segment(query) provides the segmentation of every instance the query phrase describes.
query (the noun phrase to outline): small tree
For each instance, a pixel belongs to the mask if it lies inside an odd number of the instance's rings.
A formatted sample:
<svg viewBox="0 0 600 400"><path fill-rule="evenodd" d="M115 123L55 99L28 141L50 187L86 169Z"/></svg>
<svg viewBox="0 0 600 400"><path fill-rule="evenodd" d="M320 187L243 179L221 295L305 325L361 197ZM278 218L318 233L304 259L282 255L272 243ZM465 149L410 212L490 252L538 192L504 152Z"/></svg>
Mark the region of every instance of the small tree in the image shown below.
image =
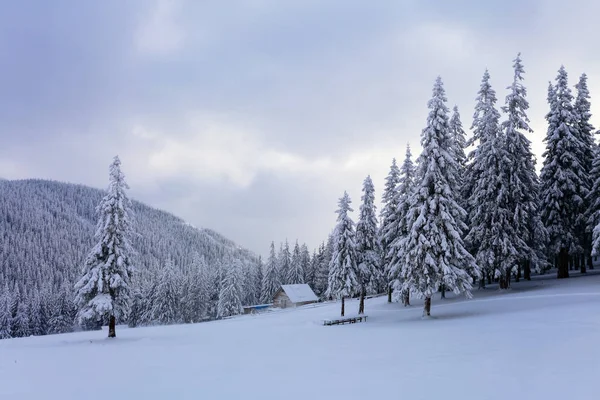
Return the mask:
<svg viewBox="0 0 600 400"><path fill-rule="evenodd" d="M360 286L357 277L357 260L355 238L354 223L347 213L353 211L350 206L351 202L350 198L345 191L343 196L339 201L337 224L334 233L333 251L329 269L327 296L337 298L342 300L341 309L341 316L344 316L344 302L346 297L356 294Z"/></svg>
<svg viewBox="0 0 600 400"><path fill-rule="evenodd" d="M109 326L108 337L116 337L116 320L125 320L128 316L130 304L130 284L133 268L131 259L133 251L129 238L131 231L131 206L125 190L129 188L121 171L121 162L117 155L110 167L110 182L108 191L95 211L99 216L95 237L97 242L85 261L82 278L75 285L76 294L75 301L79 310L78 319L80 323L91 320L100 321L108 320Z"/></svg>
<svg viewBox="0 0 600 400"><path fill-rule="evenodd" d="M428 105L430 111L426 126L421 135L422 152L419 158L416 188L411 199L411 206L407 217L409 234L402 244L404 261L401 273L404 289L410 290L425 299L423 315L430 316L431 298L441 285L457 293L464 292L470 297L471 275L479 276L479 272L474 260L464 247L460 233L467 228L463 222L466 213L457 202L452 189L456 187L456 161L449 150L451 146L448 123L448 112L445 93L441 79L438 77L433 89L433 96Z"/></svg>
<svg viewBox="0 0 600 400"><path fill-rule="evenodd" d="M376 292L383 275L380 269L381 255L378 235L374 188L371 178L368 175L363 184L363 192L359 218L356 228L356 252L358 268L358 277L360 285L360 293L359 314L364 314L364 299L367 292Z"/></svg>

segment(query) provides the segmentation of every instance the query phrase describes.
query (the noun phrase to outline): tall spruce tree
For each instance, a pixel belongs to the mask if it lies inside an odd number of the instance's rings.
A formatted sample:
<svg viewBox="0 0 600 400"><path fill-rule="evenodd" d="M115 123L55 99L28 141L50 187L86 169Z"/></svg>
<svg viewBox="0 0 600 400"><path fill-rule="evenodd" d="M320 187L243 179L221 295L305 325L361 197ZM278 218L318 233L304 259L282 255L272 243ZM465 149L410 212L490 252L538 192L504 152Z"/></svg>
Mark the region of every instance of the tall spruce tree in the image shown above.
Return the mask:
<svg viewBox="0 0 600 400"><path fill-rule="evenodd" d="M152 307L150 311L151 314L150 319L153 323L164 325L175 324L181 322L180 285L180 280L175 269L172 259L169 257L166 261L163 267L159 273L159 278L156 285L151 294L151 301Z"/></svg>
<svg viewBox="0 0 600 400"><path fill-rule="evenodd" d="M304 273L300 248L298 241L296 241L291 258L290 267L288 270L288 275L286 281L287 284L300 284L304 283Z"/></svg>
<svg viewBox="0 0 600 400"><path fill-rule="evenodd" d="M425 299L423 315L430 316L431 298L441 285L457 293L464 292L470 297L472 276L479 276L479 269L473 258L464 247L461 234L467 228L463 221L465 212L456 200L453 190L456 186L457 164L451 152L452 144L449 130L447 102L442 80L438 77L433 88L433 96L428 103L429 111L426 128L422 131L421 142L423 149L418 161L417 183L411 199L411 206L407 216L409 235L403 241L402 249L404 260L401 273L403 289L410 290Z"/></svg>
<svg viewBox="0 0 600 400"><path fill-rule="evenodd" d="M400 179L400 172L395 158L393 158L389 173L386 179L384 190L382 196L382 208L380 214L380 225L379 234L381 247L384 276L388 276L390 270L391 262L390 245L396 238L396 234L397 202L397 190ZM388 293L388 302L392 301L392 285L386 285Z"/></svg>
<svg viewBox="0 0 600 400"><path fill-rule="evenodd" d="M453 155L457 165L458 170L457 179L457 187L455 191L460 198L458 199L461 206L466 209L467 205L466 199L462 198L464 187L464 182L467 169L467 158L465 151L468 145L465 132L462 124L458 108L455 104L453 108L453 112L449 122L450 135L453 143Z"/></svg>
<svg viewBox="0 0 600 400"><path fill-rule="evenodd" d="M319 248L317 255L318 259L318 265L315 276L315 292L319 297L323 299L326 297L326 293L328 284L329 268L329 263L332 245L327 245L324 243L322 243ZM329 235L328 244L332 242L332 235Z"/></svg>
<svg viewBox="0 0 600 400"><path fill-rule="evenodd" d="M480 142L474 153L473 162L478 171L479 178L474 187L469 202L471 211L469 219L471 229L465 239L484 275L493 276L500 280L500 288L507 289L510 284L510 274L517 264L519 257L519 249L526 246L522 238L517 235L513 219L510 194L508 190L511 165L505 142L505 138L499 128L499 115L495 108L496 97L489 83L489 75L486 71L479 94L477 107L478 111L477 118ZM485 287L485 277L480 282L480 287Z"/></svg>
<svg viewBox="0 0 600 400"><path fill-rule="evenodd" d="M108 320L109 325L108 337L116 337L116 320L125 321L128 316L130 304L130 284L133 271L132 260L133 249L130 243L131 227L131 205L126 193L128 187L121 169L121 161L117 155L110 167L110 181L108 192L99 205L96 210L99 217L95 237L97 242L85 261L82 278L75 284L76 294L75 301L79 310L78 317L81 324L91 320L100 321Z"/></svg>
<svg viewBox="0 0 600 400"><path fill-rule="evenodd" d="M572 106L573 97L568 86L568 77L565 69L562 65L558 73L555 86L550 85L548 98L550 106L550 110L546 117L549 125L547 134L545 139L546 149L543 155L545 157L541 173L541 205L542 219L548 231L549 237L549 253L555 258L558 278L569 278L569 263L571 254L582 254L582 245L577 224L583 211L585 190L584 167L581 156L585 145L579 138L577 130L577 119Z"/></svg>
<svg viewBox="0 0 600 400"><path fill-rule="evenodd" d="M242 301L242 295L240 278L241 266L239 260L232 260L225 273L225 275L221 285L218 302L217 311L217 319L240 314L243 312Z"/></svg>
<svg viewBox="0 0 600 400"><path fill-rule="evenodd" d="M280 284L277 265L278 261L275 252L275 245L272 241L270 249L269 257L265 266L265 268L262 285L262 289L261 302L265 304L271 304L273 301L275 293L279 290L281 284Z"/></svg>
<svg viewBox="0 0 600 400"><path fill-rule="evenodd" d="M341 316L344 316L345 310L344 306L346 297L353 296L358 292L360 287L357 275L357 264L356 243L354 223L348 213L354 211L351 207L351 200L346 191L339 200L337 214L338 214L337 223L334 233L333 250L330 263L328 281L327 296L343 300L341 301Z"/></svg>
<svg viewBox="0 0 600 400"><path fill-rule="evenodd" d="M577 260L582 273L586 273L586 263L592 267L591 252L592 237L593 227L589 226L588 222L592 212L592 206L594 199L590 196L590 192L594 183L592 172L595 154L595 145L593 136L595 129L590 121L591 117L591 108L589 90L587 84L587 76L584 72L575 87L577 91L573 109L576 120L576 131L579 139L583 146L580 157L583 168L583 177L586 187L586 193L583 206L584 212L580 217L577 223L580 239L583 249L583 254L579 255Z"/></svg>
<svg viewBox="0 0 600 400"><path fill-rule="evenodd" d="M261 255L259 257L256 266L256 272L254 275L254 288L256 300L259 302L261 302L263 291L262 287L263 283L264 273L264 266Z"/></svg>
<svg viewBox="0 0 600 400"><path fill-rule="evenodd" d="M360 286L360 291L359 314L364 314L364 298L367 293L375 293L380 285L383 275L380 268L381 260L381 255L380 246L378 238L378 226L376 214L375 197L375 189L371 177L367 176L363 183L363 194L361 198L362 202L358 221L356 227L356 249L358 278Z"/></svg>
<svg viewBox="0 0 600 400"><path fill-rule="evenodd" d="M286 239L285 243L280 245L280 248L278 256L278 262L279 280L281 284L289 284L288 280L290 275L291 261L291 257L288 240Z"/></svg>
<svg viewBox="0 0 600 400"><path fill-rule="evenodd" d="M412 155L410 145L407 145L405 158L400 170L401 171L400 182L397 190L396 227L394 230L398 235L390 245L391 260L388 275L386 278L390 285L395 289L396 297L401 296L403 304L407 307L410 303L409 298L410 294L408 290L402 290L401 273L403 263L402 246L402 242L408 235L407 215L410 208L410 201L415 183L415 167L412 159Z"/></svg>
<svg viewBox="0 0 600 400"><path fill-rule="evenodd" d="M590 203L590 207L588 211L588 228L592 233L592 255L597 256L600 251L600 146L596 145L594 147L594 160L591 173L591 177L593 184L590 192L588 196L588 199Z"/></svg>
<svg viewBox="0 0 600 400"><path fill-rule="evenodd" d="M529 125L527 114L530 105L526 99L527 91L522 82L525 71L519 53L513 61L514 76L512 84L507 87L509 91L502 109L508 118L500 125L504 136L504 147L507 153L508 161L506 173L507 191L505 195L512 217L516 237L523 240L514 241L520 254L519 261L523 268L525 279L530 280L532 265L539 271L545 259L544 253L547 240L547 232L541 220L539 205L539 182L535 169L535 159L531 149L531 143L524 134L533 132ZM520 277L520 266L518 266L517 277Z"/></svg>

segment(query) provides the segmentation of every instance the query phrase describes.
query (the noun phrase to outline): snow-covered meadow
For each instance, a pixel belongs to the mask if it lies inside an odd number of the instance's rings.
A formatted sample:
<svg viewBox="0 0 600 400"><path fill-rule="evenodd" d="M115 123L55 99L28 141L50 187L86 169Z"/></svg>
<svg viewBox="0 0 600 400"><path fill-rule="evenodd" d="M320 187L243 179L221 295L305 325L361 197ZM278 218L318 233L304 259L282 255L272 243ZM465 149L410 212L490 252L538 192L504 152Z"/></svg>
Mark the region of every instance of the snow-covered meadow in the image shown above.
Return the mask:
<svg viewBox="0 0 600 400"><path fill-rule="evenodd" d="M368 322L341 326L322 326L322 319L338 316L340 303L321 304L200 324L117 330L118 339L105 339L106 332L87 332L0 341L0 399L116 399L415 399L564 399L591 400L598 399L600 370L600 275L591 275L556 281L555 276L537 277L531 282L514 283L512 290L500 292L493 287L475 292L472 301L463 298L433 299L432 319L421 320L422 305L416 300L408 309L397 303L388 304L383 297L366 300ZM358 307L357 301L348 301L347 310L352 314Z"/></svg>

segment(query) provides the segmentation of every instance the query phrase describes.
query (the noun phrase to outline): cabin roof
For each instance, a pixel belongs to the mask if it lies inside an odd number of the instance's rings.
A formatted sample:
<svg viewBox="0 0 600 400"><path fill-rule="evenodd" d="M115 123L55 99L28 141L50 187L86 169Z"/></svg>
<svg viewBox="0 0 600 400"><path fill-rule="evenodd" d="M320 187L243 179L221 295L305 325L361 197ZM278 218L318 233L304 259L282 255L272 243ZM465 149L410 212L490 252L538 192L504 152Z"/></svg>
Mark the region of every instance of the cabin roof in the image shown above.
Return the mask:
<svg viewBox="0 0 600 400"><path fill-rule="evenodd" d="M289 298L291 302L296 303L311 301L318 301L318 298L308 284L294 284L290 285L282 285L281 288Z"/></svg>

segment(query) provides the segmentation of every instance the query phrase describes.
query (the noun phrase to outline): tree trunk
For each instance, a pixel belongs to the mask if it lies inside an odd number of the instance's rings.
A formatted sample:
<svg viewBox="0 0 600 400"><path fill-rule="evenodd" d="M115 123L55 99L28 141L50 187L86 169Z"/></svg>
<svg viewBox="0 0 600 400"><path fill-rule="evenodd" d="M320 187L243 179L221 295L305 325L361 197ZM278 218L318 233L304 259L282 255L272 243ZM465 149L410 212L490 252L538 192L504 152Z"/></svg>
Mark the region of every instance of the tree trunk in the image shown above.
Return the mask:
<svg viewBox="0 0 600 400"><path fill-rule="evenodd" d="M570 259L567 248L561 248L558 257L558 262L557 277L558 279L567 278L569 277L569 263Z"/></svg>
<svg viewBox="0 0 600 400"><path fill-rule="evenodd" d="M490 273L487 273L487 283L491 285L492 283L492 278Z"/></svg>
<svg viewBox="0 0 600 400"><path fill-rule="evenodd" d="M410 304L410 291L408 290L404 290L402 293L403 305L405 306L409 306Z"/></svg>
<svg viewBox="0 0 600 400"><path fill-rule="evenodd" d="M441 294L441 298L444 299L446 298L445 294L446 290L445 291L445 286L443 283L440 287Z"/></svg>
<svg viewBox="0 0 600 400"><path fill-rule="evenodd" d="M364 290L362 290L360 296L359 309L358 313L359 315L364 314L364 305L365 295Z"/></svg>
<svg viewBox="0 0 600 400"><path fill-rule="evenodd" d="M532 280L531 279L531 262L530 260L526 260L524 264L524 279L528 281Z"/></svg>
<svg viewBox="0 0 600 400"><path fill-rule="evenodd" d="M593 269L593 262L591 254L589 256L588 254L587 261L587 266L589 270Z"/></svg>
<svg viewBox="0 0 600 400"><path fill-rule="evenodd" d="M430 316L431 304L431 297L426 297L424 303L423 317L428 317Z"/></svg>
<svg viewBox="0 0 600 400"><path fill-rule="evenodd" d="M115 317L111 315L109 318L109 329L108 336L109 338L113 338L116 337L116 321Z"/></svg>
<svg viewBox="0 0 600 400"><path fill-rule="evenodd" d="M390 285L388 285L388 298L387 302L390 303L392 302L392 286Z"/></svg>
<svg viewBox="0 0 600 400"><path fill-rule="evenodd" d="M582 254L579 258L580 258L580 271L583 275L583 273L587 273L586 266L587 257L586 256Z"/></svg>
<svg viewBox="0 0 600 400"><path fill-rule="evenodd" d="M479 289L485 289L486 287L486 283L485 278L486 280L485 276L481 276L483 277L479 280Z"/></svg>
<svg viewBox="0 0 600 400"><path fill-rule="evenodd" d="M519 282L521 277L521 265L520 263L517 267L517 272L515 276L515 282Z"/></svg>
<svg viewBox="0 0 600 400"><path fill-rule="evenodd" d="M341 308L341 316L344 317L345 309L345 299L346 298L342 297Z"/></svg>
<svg viewBox="0 0 600 400"><path fill-rule="evenodd" d="M569 270L571 270L571 272L574 268L574 257L569 257Z"/></svg>

